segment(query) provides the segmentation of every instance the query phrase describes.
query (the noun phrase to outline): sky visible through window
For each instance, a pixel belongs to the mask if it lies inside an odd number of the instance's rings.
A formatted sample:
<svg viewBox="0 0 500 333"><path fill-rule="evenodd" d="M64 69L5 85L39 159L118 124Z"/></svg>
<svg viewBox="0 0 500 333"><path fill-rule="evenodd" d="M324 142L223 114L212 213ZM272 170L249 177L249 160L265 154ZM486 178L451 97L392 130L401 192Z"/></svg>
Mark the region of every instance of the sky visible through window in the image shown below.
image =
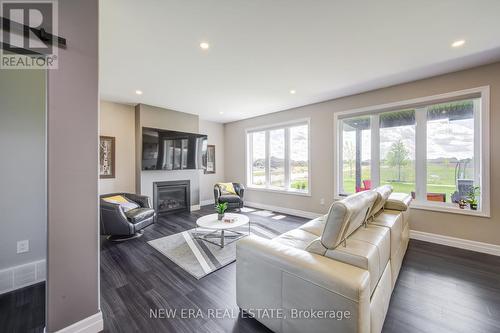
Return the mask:
<svg viewBox="0 0 500 333"><path fill-rule="evenodd" d="M307 137L307 126L298 126L293 128L294 137L290 149L291 159L298 161L308 161L308 151L307 146L308 142ZM253 153L254 159L265 159L265 135L253 135L254 149ZM282 132L278 131L270 131L270 142L274 143L270 146L271 152L279 152L284 151L284 142L282 139ZM264 133L262 132L255 132L258 133Z"/></svg>

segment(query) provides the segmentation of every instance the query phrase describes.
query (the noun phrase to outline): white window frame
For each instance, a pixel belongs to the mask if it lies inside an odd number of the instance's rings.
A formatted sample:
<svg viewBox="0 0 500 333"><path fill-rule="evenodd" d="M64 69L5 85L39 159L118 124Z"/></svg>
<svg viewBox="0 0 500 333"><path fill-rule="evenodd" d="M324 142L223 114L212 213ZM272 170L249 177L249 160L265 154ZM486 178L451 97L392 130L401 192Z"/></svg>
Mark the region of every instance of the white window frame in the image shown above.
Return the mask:
<svg viewBox="0 0 500 333"><path fill-rule="evenodd" d="M311 196L312 190L312 186L311 177L312 173L311 164L311 139L310 118L303 118L285 122L277 123L270 126L255 127L245 129L246 151L246 161L245 165L246 179L246 188L250 190L281 193L303 196ZM307 125L308 143L308 187L307 191L296 190L290 188L290 128L301 125ZM285 166L284 170L285 174L285 188L279 188L270 186L270 171L269 164L270 160L269 137L269 131L279 129L285 129ZM252 148L252 140L249 140L249 134L264 131L266 136L265 143L265 161L266 166L265 171L266 174L264 186L253 185L252 182L252 167L251 169L253 146Z"/></svg>
<svg viewBox="0 0 500 333"><path fill-rule="evenodd" d="M438 203L425 200L427 182L426 163L427 145L426 126L417 126L425 122L426 112L416 112L416 143L418 138L419 145L416 144L416 188L417 197L412 202L411 207L417 209L486 217L490 217L490 110L490 86L484 86L479 87L397 102L348 110L334 113L334 157L334 199L342 199L341 193L342 179L342 139L341 118L346 118L352 116L371 115L372 145L371 157L372 165L377 165L372 170L372 186L378 186L380 182L378 171L379 167L379 147L372 147L379 142L378 130L379 123L373 121L373 117L383 112L412 108L418 109L427 105L468 98L481 97L480 105L476 105L474 115L475 119L474 138L475 182L481 187L481 195L480 206L477 211L466 209L461 209L452 203Z"/></svg>

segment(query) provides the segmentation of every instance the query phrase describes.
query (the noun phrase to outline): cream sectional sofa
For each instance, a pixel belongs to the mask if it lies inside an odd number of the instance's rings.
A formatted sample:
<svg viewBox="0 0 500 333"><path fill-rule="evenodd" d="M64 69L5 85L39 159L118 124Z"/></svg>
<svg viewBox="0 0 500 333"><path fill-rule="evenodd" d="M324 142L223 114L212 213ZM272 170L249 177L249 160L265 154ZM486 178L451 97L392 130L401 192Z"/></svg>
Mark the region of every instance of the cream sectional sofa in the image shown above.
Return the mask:
<svg viewBox="0 0 500 333"><path fill-rule="evenodd" d="M383 186L371 191L360 192L333 203L328 213L271 240L253 236L246 237L237 243L236 280L237 302L239 307L275 332L367 332L376 333L382 330L390 299L407 248L409 237L409 207L411 196L392 192L391 186Z"/></svg>

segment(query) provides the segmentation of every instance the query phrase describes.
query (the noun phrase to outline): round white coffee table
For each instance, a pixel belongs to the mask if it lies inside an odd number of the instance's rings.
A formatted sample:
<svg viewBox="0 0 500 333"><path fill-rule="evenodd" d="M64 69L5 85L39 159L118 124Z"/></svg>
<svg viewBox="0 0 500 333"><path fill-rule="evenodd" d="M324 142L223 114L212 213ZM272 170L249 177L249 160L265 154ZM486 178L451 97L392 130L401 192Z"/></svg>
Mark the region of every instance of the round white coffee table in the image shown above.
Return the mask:
<svg viewBox="0 0 500 333"><path fill-rule="evenodd" d="M227 245L250 234L250 226L249 219L246 215L234 213L225 213L225 218L233 218L236 220L231 223L224 222L218 220L218 214L212 214L200 217L196 222L197 226L194 236L197 238L219 246L222 248ZM234 229L248 224L248 234L234 230ZM208 229L213 230L206 233L198 232L198 228ZM212 239L219 239L219 242L212 241ZM225 239L230 240L228 243ZM226 234L227 231L231 234Z"/></svg>

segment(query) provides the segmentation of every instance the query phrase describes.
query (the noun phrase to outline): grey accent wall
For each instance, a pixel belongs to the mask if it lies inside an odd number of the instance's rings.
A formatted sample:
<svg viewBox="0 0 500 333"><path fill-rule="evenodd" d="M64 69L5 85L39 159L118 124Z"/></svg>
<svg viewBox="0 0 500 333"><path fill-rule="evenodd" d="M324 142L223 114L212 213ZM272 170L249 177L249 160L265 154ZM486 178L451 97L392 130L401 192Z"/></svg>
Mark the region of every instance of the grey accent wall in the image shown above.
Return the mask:
<svg viewBox="0 0 500 333"><path fill-rule="evenodd" d="M46 234L47 214L46 203L47 197L45 180L46 179L46 70L0 70L0 199L0 224L1 228L0 239L0 270L44 259L46 258ZM17 254L17 244L18 240L29 240L30 247L29 252Z"/></svg>
<svg viewBox="0 0 500 333"><path fill-rule="evenodd" d="M310 117L312 194L310 197L257 191L247 189L246 196L247 201L320 213L326 213L334 195L333 162L333 141L335 133L333 126L333 113L342 111L455 91L487 85L490 85L490 131L491 175L490 179L491 201L491 218L484 218L447 213L413 209L411 213L411 229L420 231L500 245L500 206L495 204L495 198L500 197L500 63L488 65L404 84L297 108L231 123L225 124L225 178L229 181L237 181L245 183L245 129L302 118ZM325 199L326 205L320 205L321 197Z"/></svg>
<svg viewBox="0 0 500 333"><path fill-rule="evenodd" d="M48 72L48 253L47 318L46 326L47 332L54 332L99 312L98 277L98 129L98 0L65 0L59 2L59 34L67 39L68 43L67 49L59 49L59 68Z"/></svg>
<svg viewBox="0 0 500 333"><path fill-rule="evenodd" d="M197 115L190 114L143 104L138 104L135 109L136 113L136 169L138 180L136 180L136 192L153 197L153 182L161 181L190 180L191 200L191 205L198 205L200 202L200 188L199 181L202 171L198 170L156 171L141 171L142 151L142 127L147 127L179 131L193 133L199 133L199 120Z"/></svg>
<svg viewBox="0 0 500 333"><path fill-rule="evenodd" d="M135 193L135 108L131 105L102 101L100 104L100 122L99 131L100 135L115 137L115 178L99 179L99 190L100 194L122 192Z"/></svg>

